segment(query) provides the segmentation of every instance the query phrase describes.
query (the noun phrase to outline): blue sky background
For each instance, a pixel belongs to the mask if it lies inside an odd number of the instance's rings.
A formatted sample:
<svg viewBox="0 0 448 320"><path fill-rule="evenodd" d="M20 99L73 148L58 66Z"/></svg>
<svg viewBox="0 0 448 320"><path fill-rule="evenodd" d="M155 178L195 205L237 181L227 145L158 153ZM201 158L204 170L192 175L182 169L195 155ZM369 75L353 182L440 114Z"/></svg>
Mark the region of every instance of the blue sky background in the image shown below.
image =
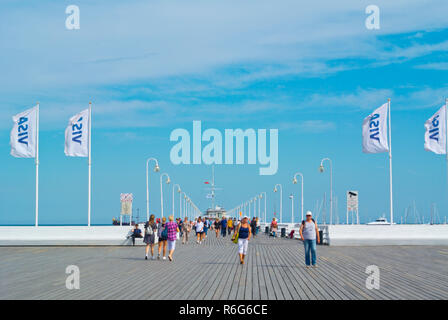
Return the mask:
<svg viewBox="0 0 448 320"><path fill-rule="evenodd" d="M313 210L325 192L329 195L329 175L317 172L320 160L327 156L333 160L335 193L340 221L345 219L345 191L360 190L360 221L367 222L389 211L387 154L366 155L361 152L361 126L363 118L391 97L392 102L395 214L397 221L414 199L418 210L428 221L431 203L437 203L440 219L448 215L446 159L423 150L424 122L441 106L448 95L448 21L446 0L340 1L139 1L4 1L0 5L0 71L0 224L32 224L34 220L34 160L10 157L9 135L13 115L40 102L41 106L40 158L40 224L85 224L87 220L87 159L64 156L64 130L70 117L88 106L88 101L93 100L93 186L92 223L108 223L119 214L121 191L135 194L134 208L145 212L145 159L150 156L158 158L162 169L204 210L210 205L204 183L211 176L211 167L203 165L171 165L169 157L171 131L176 128L191 129L193 120L201 120L203 129L250 128L279 128L279 170L275 176L258 176L259 165L224 165L216 167L217 184L224 189L218 193L218 202L229 209L265 190L268 194L268 218L279 208L278 193L272 193L274 184L283 183L283 214L286 222L290 219L290 193L295 193L297 215L299 186L292 184L292 175L299 170L305 175L305 208ZM367 30L365 8L373 2L381 9L381 30ZM65 9L70 3L80 6L81 30L67 30ZM150 212L160 213L159 176L151 172ZM171 189L165 188L166 210L171 211Z"/></svg>

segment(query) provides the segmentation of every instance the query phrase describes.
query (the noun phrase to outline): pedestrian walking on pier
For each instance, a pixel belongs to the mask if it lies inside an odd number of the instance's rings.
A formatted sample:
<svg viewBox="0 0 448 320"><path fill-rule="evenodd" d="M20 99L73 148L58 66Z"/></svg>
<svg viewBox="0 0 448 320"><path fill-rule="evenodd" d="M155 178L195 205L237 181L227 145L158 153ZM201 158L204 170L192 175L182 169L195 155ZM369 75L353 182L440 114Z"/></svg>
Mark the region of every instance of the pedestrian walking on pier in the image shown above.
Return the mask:
<svg viewBox="0 0 448 320"><path fill-rule="evenodd" d="M216 219L213 225L214 225L214 229L216 234L216 238L219 238L220 222L218 218L216 218Z"/></svg>
<svg viewBox="0 0 448 320"><path fill-rule="evenodd" d="M240 264L244 264L245 262L245 258L247 254L249 240L250 240L252 235L251 228L248 222L248 217L244 217L241 222L238 226L234 233L232 240L238 239L238 250L240 262Z"/></svg>
<svg viewBox="0 0 448 320"><path fill-rule="evenodd" d="M303 221L299 230L300 236L304 243L305 257L305 263L307 268L309 268L311 263L312 267L316 267L316 243L320 243L320 238L317 224L312 217L311 211L307 211L306 216L306 220ZM311 254L311 259L309 258Z"/></svg>
<svg viewBox="0 0 448 320"><path fill-rule="evenodd" d="M158 244L159 242L158 249L158 259L160 259L160 255L162 251L162 247L163 249L163 260L166 260L166 250L168 235L166 225L166 217L163 217L161 222L159 223L158 228Z"/></svg>
<svg viewBox="0 0 448 320"><path fill-rule="evenodd" d="M221 221L221 233L222 237L225 237L227 232L227 220L224 216Z"/></svg>
<svg viewBox="0 0 448 320"><path fill-rule="evenodd" d="M170 215L168 219L169 219L169 221L166 225L167 232L168 252L168 259L173 262L173 255L177 238L177 232L179 232L178 224L174 221L174 216Z"/></svg>
<svg viewBox="0 0 448 320"><path fill-rule="evenodd" d="M182 239L182 243L185 244L187 243L189 238L189 234L191 230L191 226L190 222L189 222L187 217L186 216L182 225L182 231L183 235Z"/></svg>
<svg viewBox="0 0 448 320"><path fill-rule="evenodd" d="M206 218L204 221L204 232L202 236L202 240L203 240L207 237L208 229L209 229L211 224L210 223L209 219Z"/></svg>
<svg viewBox="0 0 448 320"><path fill-rule="evenodd" d="M151 257L153 261L155 259L154 254L155 235L157 231L157 225L155 222L155 218L154 214L152 214L148 222L146 222L145 226L144 243L146 243L145 253L145 257L146 261L148 258L148 254L150 248L151 250Z"/></svg>
<svg viewBox="0 0 448 320"><path fill-rule="evenodd" d="M256 218L253 218L251 222L250 221L251 231L252 233L254 237L255 237L257 233L256 228Z"/></svg>
<svg viewBox="0 0 448 320"><path fill-rule="evenodd" d="M270 226L271 233L275 239L277 237L278 225L277 220L276 222L276 218L273 218L273 219Z"/></svg>
<svg viewBox="0 0 448 320"><path fill-rule="evenodd" d="M198 219L196 223L196 227L197 243L200 244L202 243L202 239L204 231L204 222L203 222L201 217L198 217Z"/></svg>
<svg viewBox="0 0 448 320"><path fill-rule="evenodd" d="M234 228L233 224L233 221L230 217L227 221L227 234L230 235L232 234L233 226Z"/></svg>

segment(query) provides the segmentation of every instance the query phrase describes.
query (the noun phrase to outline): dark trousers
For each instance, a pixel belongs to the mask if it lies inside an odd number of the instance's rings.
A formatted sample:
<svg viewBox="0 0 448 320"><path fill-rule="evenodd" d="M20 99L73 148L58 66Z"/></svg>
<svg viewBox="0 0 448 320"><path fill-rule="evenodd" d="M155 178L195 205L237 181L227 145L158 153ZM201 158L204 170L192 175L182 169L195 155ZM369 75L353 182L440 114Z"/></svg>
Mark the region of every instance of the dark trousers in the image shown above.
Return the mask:
<svg viewBox="0 0 448 320"><path fill-rule="evenodd" d="M133 244L134 247L135 245L135 238L142 238L144 237L140 234L132 234L131 236Z"/></svg>

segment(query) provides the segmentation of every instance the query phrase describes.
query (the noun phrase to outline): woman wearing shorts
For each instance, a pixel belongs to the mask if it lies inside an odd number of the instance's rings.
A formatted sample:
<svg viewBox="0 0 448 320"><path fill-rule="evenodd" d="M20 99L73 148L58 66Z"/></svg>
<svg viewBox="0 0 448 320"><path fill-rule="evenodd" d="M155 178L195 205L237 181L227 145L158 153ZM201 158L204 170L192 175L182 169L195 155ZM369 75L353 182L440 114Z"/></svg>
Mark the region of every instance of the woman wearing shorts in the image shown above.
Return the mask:
<svg viewBox="0 0 448 320"><path fill-rule="evenodd" d="M163 260L166 260L166 248L167 242L166 217L163 217L161 222L159 223L158 228L158 259L160 259L160 255L162 251L162 247L163 249Z"/></svg>
<svg viewBox="0 0 448 320"><path fill-rule="evenodd" d="M216 218L216 219L213 225L214 225L214 229L216 233L216 238L219 238L220 222L218 218Z"/></svg>
<svg viewBox="0 0 448 320"><path fill-rule="evenodd" d="M235 233L234 234L233 239L235 238L238 233L238 249L240 261L240 264L244 264L244 260L247 253L248 247L248 243L252 235L251 228L248 222L248 217L244 217L239 225Z"/></svg>
<svg viewBox="0 0 448 320"><path fill-rule="evenodd" d="M145 260L149 259L148 258L148 254L150 247L151 249L151 259L153 260L155 259L154 254L155 234L157 230L157 225L155 222L155 216L152 214L149 221L145 224L145 228L144 243L146 243L145 254Z"/></svg>
<svg viewBox="0 0 448 320"><path fill-rule="evenodd" d="M167 231L168 251L169 252L168 257L170 261L173 261L173 254L175 249L175 245L177 236L177 232L179 232L179 229L177 224L174 220L174 216L170 214L169 218L169 222L166 225Z"/></svg>
<svg viewBox="0 0 448 320"><path fill-rule="evenodd" d="M202 243L202 236L204 232L204 223L202 221L201 217L199 217L196 223L196 227L197 243L200 244Z"/></svg>

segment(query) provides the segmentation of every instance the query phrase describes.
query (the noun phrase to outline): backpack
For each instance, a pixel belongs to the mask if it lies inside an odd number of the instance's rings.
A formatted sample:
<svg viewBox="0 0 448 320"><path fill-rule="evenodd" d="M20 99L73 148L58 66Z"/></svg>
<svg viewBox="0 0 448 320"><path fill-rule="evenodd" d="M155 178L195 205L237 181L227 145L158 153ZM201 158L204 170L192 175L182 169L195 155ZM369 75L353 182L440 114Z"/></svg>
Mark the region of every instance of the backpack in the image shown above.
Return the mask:
<svg viewBox="0 0 448 320"><path fill-rule="evenodd" d="M301 224L304 226L305 224L305 219L304 221L303 219ZM315 223L315 221L312 217L312 222Z"/></svg>
<svg viewBox="0 0 448 320"><path fill-rule="evenodd" d="M149 225L148 221L145 225L145 234L148 235L153 235L154 233L154 231L152 225Z"/></svg>
<svg viewBox="0 0 448 320"><path fill-rule="evenodd" d="M167 240L168 236L168 229L166 223L161 233L161 239L163 240Z"/></svg>

